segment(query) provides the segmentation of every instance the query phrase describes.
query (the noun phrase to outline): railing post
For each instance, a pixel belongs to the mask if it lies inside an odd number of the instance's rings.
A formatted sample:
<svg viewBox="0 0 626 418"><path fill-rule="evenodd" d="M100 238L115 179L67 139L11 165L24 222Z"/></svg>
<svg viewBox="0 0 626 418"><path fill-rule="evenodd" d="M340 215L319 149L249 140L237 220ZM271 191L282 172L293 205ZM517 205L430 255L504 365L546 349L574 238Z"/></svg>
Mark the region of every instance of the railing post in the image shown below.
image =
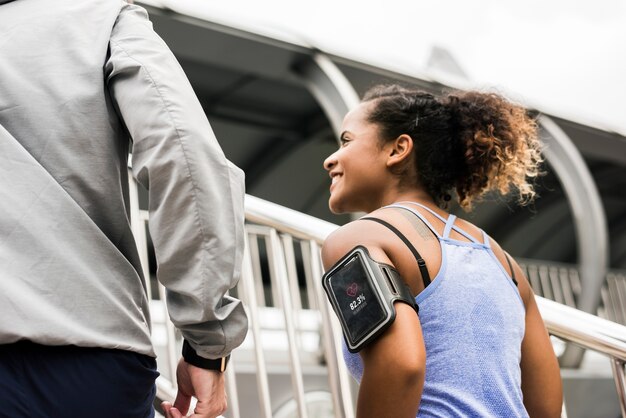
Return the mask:
<svg viewBox="0 0 626 418"><path fill-rule="evenodd" d="M284 316L288 343L292 383L296 399L299 418L308 418L304 396L304 388L298 347L294 322L294 312L290 295L289 287L284 254L278 234L275 229L271 229L269 238L268 255L270 262L271 270L275 275L277 287L277 293Z"/></svg>
<svg viewBox="0 0 626 418"><path fill-rule="evenodd" d="M611 357L611 364L616 387L618 398L620 404L622 417L626 417L626 386L625 365L625 361Z"/></svg>
<svg viewBox="0 0 626 418"><path fill-rule="evenodd" d="M291 235L287 234L281 234L281 238L284 252L286 267L287 278L291 295L292 295L291 300L293 304L292 308L296 311L302 309L302 305L301 300L296 265L295 256L293 248L293 239Z"/></svg>
<svg viewBox="0 0 626 418"><path fill-rule="evenodd" d="M260 409L259 413L262 418L272 418L271 405L267 372L264 355L258 318L259 313L254 283L254 279L248 234L244 234L245 242L242 269L242 275L241 279L248 306L248 311L249 325L254 341L254 350L255 354L257 387L260 403Z"/></svg>
<svg viewBox="0 0 626 418"><path fill-rule="evenodd" d="M317 284L316 277L318 278L322 276L315 276L312 270L313 262L317 258L313 258L311 250L311 241L307 240L301 240L301 254L303 261L308 303L311 310L319 310L319 304L314 289Z"/></svg>
<svg viewBox="0 0 626 418"><path fill-rule="evenodd" d="M176 337L174 325L169 319L169 315L166 300L166 292L165 287L160 284L159 283L158 288L159 297L162 302L163 311L164 311L166 338L166 345L167 361L170 372L170 378L172 383L176 388L176 373L178 361L178 357L176 347Z"/></svg>
<svg viewBox="0 0 626 418"><path fill-rule="evenodd" d="M129 191L130 219L131 229L134 236L140 259L142 271L144 278L148 300L152 300L148 257L146 231L145 228L147 223L148 217L140 208L139 203L139 199L138 186L137 182L131 180L129 183ZM132 175L132 171L129 166L128 175L130 179L133 179Z"/></svg>
<svg viewBox="0 0 626 418"><path fill-rule="evenodd" d="M270 229L269 234L265 238L266 249L270 272L270 289L272 297L273 306L281 309L285 311L284 299L281 294L282 290L282 284L280 283L284 268L284 256L282 249L279 245L280 241L275 242L272 237L272 231L276 234L276 230ZM278 261L274 258L278 256L280 261ZM286 270L283 275L287 275Z"/></svg>
<svg viewBox="0 0 626 418"><path fill-rule="evenodd" d="M228 404L228 409L231 413L232 418L240 418L240 411L236 380L236 376L234 368L235 364L232 360L230 366L226 369L226 382L228 397L227 406Z"/></svg>
<svg viewBox="0 0 626 418"><path fill-rule="evenodd" d="M255 292L255 298L257 305L264 306L268 306L266 301L262 279L261 268L259 264L260 255L258 246L257 235L255 232L253 241L248 236L246 241L247 245L248 258L250 261L250 268L251 280L253 281L252 288ZM248 233L251 233L249 224L247 228Z"/></svg>
<svg viewBox="0 0 626 418"><path fill-rule="evenodd" d="M321 329L324 345L324 349L332 396L335 415L338 418L353 418L355 414L354 412L353 401L349 381L349 377L342 363L342 352L340 346L336 343L341 341L341 333L330 314L329 304L326 299L323 293L321 284L322 270L319 247L316 242L311 240L309 245L310 249L311 273L314 278L319 278L320 282L314 284L314 288L310 290L316 295L318 307L321 315L322 321Z"/></svg>

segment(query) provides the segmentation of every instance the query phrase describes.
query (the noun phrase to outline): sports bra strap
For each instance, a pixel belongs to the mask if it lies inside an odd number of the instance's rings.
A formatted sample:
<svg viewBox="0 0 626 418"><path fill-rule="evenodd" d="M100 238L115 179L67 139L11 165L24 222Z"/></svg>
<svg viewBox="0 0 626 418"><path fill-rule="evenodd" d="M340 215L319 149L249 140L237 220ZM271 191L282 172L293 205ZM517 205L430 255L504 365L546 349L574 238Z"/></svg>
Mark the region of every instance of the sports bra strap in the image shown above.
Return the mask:
<svg viewBox="0 0 626 418"><path fill-rule="evenodd" d="M368 220L376 222L386 227L397 235L404 243L409 249L412 253L416 260L421 274L424 285L425 288L431 283L430 276L424 260L419 253L406 237L405 235L401 233L398 229L386 221L378 218L372 217L362 217L361 220Z"/></svg>
<svg viewBox="0 0 626 418"><path fill-rule="evenodd" d="M511 273L511 278L516 287L517 285L518 287L518 283L516 279L515 278L515 272L513 267L509 256L508 253L504 252L505 257L509 266Z"/></svg>
<svg viewBox="0 0 626 418"><path fill-rule="evenodd" d="M405 206L401 204L392 204L384 207L387 208L397 208L402 209L411 213L417 217L432 233L437 239L442 239L442 238L437 231L427 219L420 212L415 209L411 207Z"/></svg>
<svg viewBox="0 0 626 418"><path fill-rule="evenodd" d="M440 220L445 224L447 221L446 219L430 208L424 205L417 202L411 201L401 201L403 202L399 202L396 204L408 203L422 208L426 210L432 214L434 216Z"/></svg>

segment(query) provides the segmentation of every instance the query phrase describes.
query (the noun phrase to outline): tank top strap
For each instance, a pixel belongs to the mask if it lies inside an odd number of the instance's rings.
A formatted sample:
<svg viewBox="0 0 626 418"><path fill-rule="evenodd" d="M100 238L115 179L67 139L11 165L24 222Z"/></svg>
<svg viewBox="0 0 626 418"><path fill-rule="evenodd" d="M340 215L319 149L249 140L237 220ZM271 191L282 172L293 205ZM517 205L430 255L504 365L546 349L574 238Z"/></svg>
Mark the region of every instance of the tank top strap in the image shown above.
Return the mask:
<svg viewBox="0 0 626 418"><path fill-rule="evenodd" d="M407 201L405 202L400 202L385 206L385 208L398 208L406 210L412 213L420 219L433 233L439 240L446 240L450 239L450 232L453 230L464 236L466 238L471 242L475 244L481 245L484 244L459 227L455 225L456 216L450 213L447 219L426 206L416 202ZM421 207L429 212L444 223L444 230L441 236L428 220L416 209L406 205L407 203L413 205Z"/></svg>
<svg viewBox="0 0 626 418"><path fill-rule="evenodd" d="M490 239L487 233L483 230L481 230L483 238L483 243L487 248L491 249Z"/></svg>
<svg viewBox="0 0 626 418"><path fill-rule="evenodd" d="M452 214L450 214L445 222L445 226L443 234L443 239L448 239L451 231L452 230L454 225L454 221L456 220L456 216ZM459 228L455 228L456 231Z"/></svg>
<svg viewBox="0 0 626 418"><path fill-rule="evenodd" d="M400 203L392 204L384 207L387 208L397 208L406 210L410 212L420 219L433 233L441 241L442 237L432 225L420 212L413 208L404 205ZM430 211L444 222L447 222L441 216L433 212L429 209L424 206L417 204L417 205L426 209Z"/></svg>
<svg viewBox="0 0 626 418"><path fill-rule="evenodd" d="M484 246L484 244L474 237L458 226L453 224L456 219L457 219L455 215L450 215L451 217L454 216L454 219L451 221L450 226L450 230L453 230L462 235L466 238L471 242L478 245ZM445 238L449 238L448 234ZM484 236L483 234L483 238L484 240Z"/></svg>

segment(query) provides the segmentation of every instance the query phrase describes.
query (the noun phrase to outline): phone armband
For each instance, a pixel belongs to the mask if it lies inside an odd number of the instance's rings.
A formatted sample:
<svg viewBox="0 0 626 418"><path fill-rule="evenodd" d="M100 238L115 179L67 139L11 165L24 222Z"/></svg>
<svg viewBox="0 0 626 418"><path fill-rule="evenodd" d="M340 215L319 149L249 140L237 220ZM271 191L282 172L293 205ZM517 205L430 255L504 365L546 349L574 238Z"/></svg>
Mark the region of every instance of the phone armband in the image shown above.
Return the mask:
<svg viewBox="0 0 626 418"><path fill-rule="evenodd" d="M367 249L362 246L357 246L344 256L331 268L323 275L322 283L331 305L339 318L348 350L353 353L358 352L382 333L394 322L396 313L393 302L400 301L406 303L412 307L418 312L418 307L408 287L400 275L392 266L377 262L371 258Z"/></svg>

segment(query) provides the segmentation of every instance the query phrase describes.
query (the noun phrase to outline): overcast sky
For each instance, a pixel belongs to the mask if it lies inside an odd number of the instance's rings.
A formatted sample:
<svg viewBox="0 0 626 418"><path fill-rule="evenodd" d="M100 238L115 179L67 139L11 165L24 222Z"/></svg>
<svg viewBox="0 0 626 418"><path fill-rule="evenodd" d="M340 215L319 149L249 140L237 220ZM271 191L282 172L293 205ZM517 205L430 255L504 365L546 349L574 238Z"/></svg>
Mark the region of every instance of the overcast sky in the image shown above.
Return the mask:
<svg viewBox="0 0 626 418"><path fill-rule="evenodd" d="M622 0L526 0L522 2L507 0L388 0L372 2L349 0L318 0L305 2L290 0L238 0L218 1L196 0L150 0L149 3L163 3L175 10L197 14L218 22L256 31L288 41L314 46L331 53L416 75L437 73L427 66L433 45L447 49L466 75L470 86L481 88L496 88L521 101L542 111L626 135L626 2Z"/></svg>

